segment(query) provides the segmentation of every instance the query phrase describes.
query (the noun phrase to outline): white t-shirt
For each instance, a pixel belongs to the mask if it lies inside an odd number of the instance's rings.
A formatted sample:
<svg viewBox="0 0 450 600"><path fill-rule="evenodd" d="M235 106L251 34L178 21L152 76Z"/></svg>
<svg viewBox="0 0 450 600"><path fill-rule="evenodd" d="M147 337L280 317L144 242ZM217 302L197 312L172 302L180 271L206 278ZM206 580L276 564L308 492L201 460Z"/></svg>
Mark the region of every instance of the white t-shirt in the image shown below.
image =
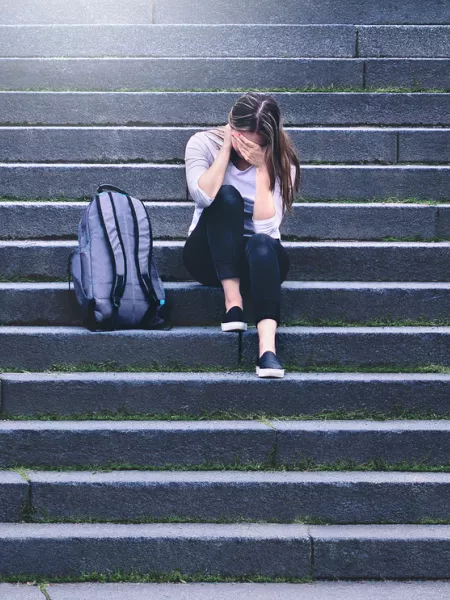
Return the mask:
<svg viewBox="0 0 450 600"><path fill-rule="evenodd" d="M276 213L273 217L263 220L252 219L256 188L256 167L252 165L241 172L230 160L226 170L223 184L230 184L237 188L244 200L244 236L248 237L256 233L265 233L277 239L281 239L279 228L283 217L282 212L282 200L279 177L277 178L274 191L272 192ZM214 134L203 131L198 131L188 140L185 151L185 157L186 177L188 190L196 205L192 221L188 231L188 237L197 224L203 209L211 205L214 199L209 197L198 185L198 179L213 163L219 151L218 147L210 140L215 138ZM295 166L291 164L291 176L293 182L295 175Z"/></svg>

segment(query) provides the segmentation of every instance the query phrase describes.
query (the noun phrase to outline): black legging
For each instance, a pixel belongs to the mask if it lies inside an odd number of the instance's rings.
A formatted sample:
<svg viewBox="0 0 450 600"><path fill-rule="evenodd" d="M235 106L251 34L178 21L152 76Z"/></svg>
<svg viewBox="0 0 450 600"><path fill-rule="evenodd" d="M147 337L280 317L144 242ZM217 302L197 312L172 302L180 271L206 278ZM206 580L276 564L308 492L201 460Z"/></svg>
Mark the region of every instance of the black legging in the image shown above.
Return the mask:
<svg viewBox="0 0 450 600"><path fill-rule="evenodd" d="M223 287L220 280L239 277L244 288L250 285L255 325L264 318L274 319L280 325L280 285L286 279L290 264L289 255L279 240L263 233L255 233L250 237L244 236L244 201L239 191L233 185L222 185L212 204L203 210L196 226L187 239L183 249L182 257L184 266L194 279L205 286Z"/></svg>

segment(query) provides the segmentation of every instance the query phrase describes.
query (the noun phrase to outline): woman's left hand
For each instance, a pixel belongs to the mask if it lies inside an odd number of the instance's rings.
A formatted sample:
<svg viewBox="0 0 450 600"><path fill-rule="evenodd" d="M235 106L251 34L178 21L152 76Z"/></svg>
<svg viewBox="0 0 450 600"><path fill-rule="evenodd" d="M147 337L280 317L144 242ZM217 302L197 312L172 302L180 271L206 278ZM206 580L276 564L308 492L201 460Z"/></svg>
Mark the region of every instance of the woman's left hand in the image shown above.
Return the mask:
<svg viewBox="0 0 450 600"><path fill-rule="evenodd" d="M266 167L266 153L267 147L262 147L248 139L244 136L233 132L232 135L236 143L237 147L241 153L244 159L249 163L259 168Z"/></svg>

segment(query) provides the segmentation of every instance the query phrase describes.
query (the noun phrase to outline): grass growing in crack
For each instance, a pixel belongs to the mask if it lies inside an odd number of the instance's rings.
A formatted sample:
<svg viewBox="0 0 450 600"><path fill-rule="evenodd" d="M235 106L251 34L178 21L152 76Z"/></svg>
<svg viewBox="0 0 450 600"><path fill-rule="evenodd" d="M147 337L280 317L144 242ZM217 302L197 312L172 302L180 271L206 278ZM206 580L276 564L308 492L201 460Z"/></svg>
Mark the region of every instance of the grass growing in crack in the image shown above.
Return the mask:
<svg viewBox="0 0 450 600"><path fill-rule="evenodd" d="M72 465L66 466L16 465L2 470L8 471L25 470L60 472L89 471L95 473L136 470L141 471L232 471L255 472L270 471L285 472L308 471L326 471L330 472L353 471L363 471L370 472L374 471L393 472L401 471L414 472L450 472L450 461L441 465L435 465L422 462L412 463L405 461L390 463L381 458L375 458L364 463L358 463L352 459L344 459L326 463L319 463L307 457L290 463L280 463L274 465L272 450L266 462L243 462L237 459L232 463L219 463L187 464L183 465L168 463L164 465L147 465L127 463L112 463L101 465Z"/></svg>
<svg viewBox="0 0 450 600"><path fill-rule="evenodd" d="M136 569L127 570L115 569L106 573L95 571L88 573L84 572L80 575L59 577L42 575L24 574L0 576L0 583L27 583L32 579L32 584L61 583L79 583L88 582L111 583L178 583L182 584L198 582L217 583L311 583L317 580L309 576L301 578L287 577L269 577L257 574L245 574L235 577L225 576L219 573L213 574L207 574L197 571L193 574L184 574L177 570L163 572L149 571L145 573Z"/></svg>
<svg viewBox="0 0 450 600"><path fill-rule="evenodd" d="M224 515L214 518L205 518L195 514L187 515L154 516L150 514L144 514L134 518L121 518L115 519L107 517L101 518L87 515L67 516L53 516L44 508L39 509L33 508L31 512L33 523L94 523L135 524L182 523L237 524L242 523L275 524L332 525L381 524L399 524L397 519L378 518L366 521L335 519L328 517L322 517L307 515L300 515L287 519L274 517L263 519L236 515L231 517ZM433 518L425 516L414 520L403 520L402 523L415 524L450 524L450 512L447 518Z"/></svg>
<svg viewBox="0 0 450 600"><path fill-rule="evenodd" d="M8 373L15 374L43 373L47 374L56 373L138 373L211 373L228 374L241 373L254 375L253 368L249 365L231 368L225 367L223 365L190 367L182 365L162 365L156 364L134 365L125 365L112 361L107 361L100 363L60 364L53 365L48 369L24 369L6 366L0 367L0 375ZM333 363L325 365L319 365L313 364L301 365L286 364L283 369L291 373L415 373L446 374L450 373L450 366L435 364L413 365L345 365Z"/></svg>
<svg viewBox="0 0 450 600"><path fill-rule="evenodd" d="M252 420L261 422L274 428L272 421L345 420L372 420L376 421L399 420L450 420L450 413L438 414L430 410L419 412L400 406L394 406L391 412L371 411L367 409L361 409L349 411L342 407L336 410L324 410L314 414L299 413L292 415L284 415L270 414L263 412L252 412L246 413L230 411L212 411L202 410L197 413L178 413L174 411L169 411L165 413L132 413L124 407L117 410L102 410L94 412L63 414L54 412L39 412L23 415L0 415L4 420L17 421L39 420L46 421L83 421L88 420L135 421L177 421L230 420Z"/></svg>

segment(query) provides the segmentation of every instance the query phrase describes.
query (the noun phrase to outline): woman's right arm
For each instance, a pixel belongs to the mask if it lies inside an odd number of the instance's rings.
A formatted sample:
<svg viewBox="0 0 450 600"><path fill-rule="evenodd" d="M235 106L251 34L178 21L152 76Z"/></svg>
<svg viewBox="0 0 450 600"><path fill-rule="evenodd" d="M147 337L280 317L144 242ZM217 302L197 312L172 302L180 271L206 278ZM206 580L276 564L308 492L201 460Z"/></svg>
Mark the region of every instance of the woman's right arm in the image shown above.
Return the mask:
<svg viewBox="0 0 450 600"><path fill-rule="evenodd" d="M186 176L188 188L191 195L198 206L204 208L210 205L214 200L223 182L229 161L232 146L231 141L231 130L229 124L225 128L225 135L224 142L215 159L210 166L202 144L200 140L195 135L190 138L186 146L185 155Z"/></svg>

